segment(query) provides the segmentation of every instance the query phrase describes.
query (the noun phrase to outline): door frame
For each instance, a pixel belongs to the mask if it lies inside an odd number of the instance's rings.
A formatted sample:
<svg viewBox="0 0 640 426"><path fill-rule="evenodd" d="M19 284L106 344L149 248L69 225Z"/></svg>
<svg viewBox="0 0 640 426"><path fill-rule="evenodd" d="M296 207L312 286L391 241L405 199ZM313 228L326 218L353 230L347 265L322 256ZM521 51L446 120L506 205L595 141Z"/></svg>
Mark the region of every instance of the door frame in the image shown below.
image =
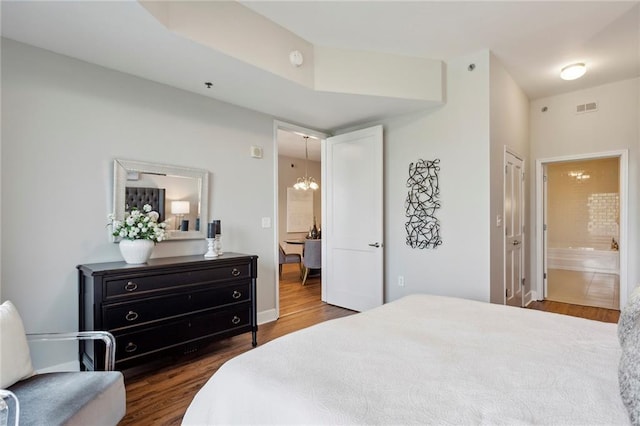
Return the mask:
<svg viewBox="0 0 640 426"><path fill-rule="evenodd" d="M274 254L275 298L275 317L269 320L277 320L280 316L279 285L280 284L279 267L279 211L278 207L279 187L279 164L278 141L278 130L293 132L315 137L321 140L321 167L322 173L321 182L324 182L324 168L322 165L324 161L325 140L329 135L323 132L278 120L274 120L273 126L274 178L274 218L273 222ZM324 209L324 191L321 192L321 199L323 204L320 208ZM324 280L321 281L322 292L324 293ZM324 240L322 246L324 252Z"/></svg>
<svg viewBox="0 0 640 426"><path fill-rule="evenodd" d="M525 306L526 296L532 293L531 285L527 294L522 285L522 279L526 279L526 249L528 242L526 233L529 229L526 219L527 217L526 210L527 206L526 199L526 158L507 146L505 146L503 156L503 170L507 165L507 154L511 155L522 161L522 174L524 179L521 183L521 190L520 194L521 202L521 224L523 228L522 232L521 253L521 268L520 272L521 288L521 306ZM502 222L502 242L503 260L502 264L503 274L503 303L505 306L507 302L506 293L506 257L507 239L505 233L506 213L505 209L506 187L506 177L503 177Z"/></svg>
<svg viewBox="0 0 640 426"><path fill-rule="evenodd" d="M546 253L544 249L544 200L545 192L543 166L551 163L610 158L619 158L620 220L619 251L620 262L619 267L620 286L619 291L621 309L627 303L628 275L628 246L629 242L628 233L628 149L611 151L571 155L540 159L536 159L536 270L536 300L543 300L546 294L546 289L544 284L543 270L546 259Z"/></svg>

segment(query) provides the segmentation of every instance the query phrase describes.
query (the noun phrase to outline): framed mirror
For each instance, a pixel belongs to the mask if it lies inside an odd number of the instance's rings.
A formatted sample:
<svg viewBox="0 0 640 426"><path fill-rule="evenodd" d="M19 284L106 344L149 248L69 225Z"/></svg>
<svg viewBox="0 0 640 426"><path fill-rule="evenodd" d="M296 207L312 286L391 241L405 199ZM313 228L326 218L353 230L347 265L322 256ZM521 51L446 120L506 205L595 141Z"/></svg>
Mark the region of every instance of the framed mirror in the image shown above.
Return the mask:
<svg viewBox="0 0 640 426"><path fill-rule="evenodd" d="M144 204L151 204L152 208L160 214L160 221L166 222L170 240L199 239L206 238L208 214L208 191L209 173L205 170L119 159L115 159L114 164L114 212L116 219L122 220L125 213L133 207L141 209Z"/></svg>

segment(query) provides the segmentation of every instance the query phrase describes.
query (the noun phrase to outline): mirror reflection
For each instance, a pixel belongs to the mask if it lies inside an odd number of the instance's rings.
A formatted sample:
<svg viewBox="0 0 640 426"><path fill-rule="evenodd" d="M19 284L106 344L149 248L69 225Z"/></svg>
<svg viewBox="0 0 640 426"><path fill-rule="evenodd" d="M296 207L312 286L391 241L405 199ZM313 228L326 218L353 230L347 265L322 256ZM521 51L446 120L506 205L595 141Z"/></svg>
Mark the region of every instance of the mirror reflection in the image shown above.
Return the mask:
<svg viewBox="0 0 640 426"><path fill-rule="evenodd" d="M208 204L208 172L204 170L126 160L116 159L114 163L114 212L117 219L122 219L125 212L134 207L141 209L144 204L150 204L160 215L160 221L166 221L170 239L197 239L206 237L207 208Z"/></svg>

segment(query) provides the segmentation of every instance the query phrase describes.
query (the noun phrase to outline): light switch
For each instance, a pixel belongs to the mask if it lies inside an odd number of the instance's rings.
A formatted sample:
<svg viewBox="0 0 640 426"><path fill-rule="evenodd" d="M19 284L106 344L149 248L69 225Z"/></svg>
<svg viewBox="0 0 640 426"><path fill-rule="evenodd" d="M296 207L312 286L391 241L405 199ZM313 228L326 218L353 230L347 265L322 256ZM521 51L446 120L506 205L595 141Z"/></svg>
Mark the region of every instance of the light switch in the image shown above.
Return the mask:
<svg viewBox="0 0 640 426"><path fill-rule="evenodd" d="M271 218L269 217L263 217L262 220L262 228L270 228L271 226Z"/></svg>

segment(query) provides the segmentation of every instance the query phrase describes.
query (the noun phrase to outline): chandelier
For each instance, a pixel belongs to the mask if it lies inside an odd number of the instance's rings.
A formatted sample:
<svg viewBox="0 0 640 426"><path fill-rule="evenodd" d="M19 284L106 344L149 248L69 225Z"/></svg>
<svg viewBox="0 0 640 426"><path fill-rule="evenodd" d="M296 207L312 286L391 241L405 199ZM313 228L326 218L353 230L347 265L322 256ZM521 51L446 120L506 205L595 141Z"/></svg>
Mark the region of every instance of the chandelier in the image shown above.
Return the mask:
<svg viewBox="0 0 640 426"><path fill-rule="evenodd" d="M305 173L304 177L298 178L296 183L293 187L297 190L309 190L307 189L318 190L319 186L313 177L308 176L308 164L307 166L308 160L308 136L303 136L305 143Z"/></svg>

